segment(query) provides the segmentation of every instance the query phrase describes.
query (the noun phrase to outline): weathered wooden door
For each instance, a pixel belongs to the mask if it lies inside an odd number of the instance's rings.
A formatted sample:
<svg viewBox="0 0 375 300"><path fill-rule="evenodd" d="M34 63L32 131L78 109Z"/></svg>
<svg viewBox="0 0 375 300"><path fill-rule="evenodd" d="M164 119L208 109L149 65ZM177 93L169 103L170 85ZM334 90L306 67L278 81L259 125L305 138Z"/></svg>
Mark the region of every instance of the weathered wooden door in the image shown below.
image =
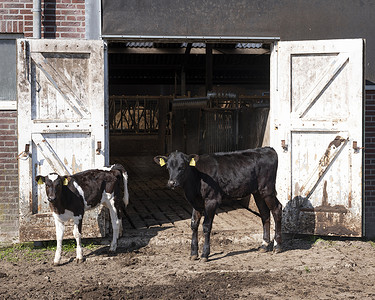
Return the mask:
<svg viewBox="0 0 375 300"><path fill-rule="evenodd" d="M287 42L279 42L273 48L271 56L271 91L270 136L271 145L277 150L279 157L279 166L277 180L278 197L283 205L283 232L328 235L353 236L362 236L362 166L363 154L361 148L363 144L363 63L364 42L361 38L352 40L334 40Z"/></svg>
<svg viewBox="0 0 375 300"><path fill-rule="evenodd" d="M20 241L55 239L55 230L52 216L46 198L44 185L38 186L34 179L37 174L45 175L51 172L56 172L61 175L74 173L96 167L102 167L108 163L108 148L107 121L105 115L104 45L102 41L54 40L18 40L17 44L18 60L18 123L19 147ZM100 208L85 215L83 229L84 237L95 237L105 232L97 223L104 222L103 218L97 216ZM66 237L72 237L70 227L66 232Z"/></svg>

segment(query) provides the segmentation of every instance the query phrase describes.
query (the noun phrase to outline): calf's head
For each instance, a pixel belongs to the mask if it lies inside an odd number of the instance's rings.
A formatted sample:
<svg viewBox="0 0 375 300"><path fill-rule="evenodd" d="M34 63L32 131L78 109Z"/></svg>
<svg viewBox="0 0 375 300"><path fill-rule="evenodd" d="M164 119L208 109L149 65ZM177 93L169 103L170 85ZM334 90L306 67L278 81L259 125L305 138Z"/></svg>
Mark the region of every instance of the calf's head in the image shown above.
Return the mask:
<svg viewBox="0 0 375 300"><path fill-rule="evenodd" d="M46 189L46 193L48 201L52 203L56 202L60 197L62 192L63 185L67 185L68 183L68 177L66 176L61 176L56 173L50 173L49 175L45 176L38 175L35 179L39 185L45 183Z"/></svg>
<svg viewBox="0 0 375 300"><path fill-rule="evenodd" d="M187 171L188 173L189 168L194 167L200 156L194 154L190 155L187 155L181 152L176 151L171 153L168 157L164 156L157 156L153 158L155 162L162 167L165 165L169 173L169 179L167 185L170 188L174 188L182 185L186 177Z"/></svg>

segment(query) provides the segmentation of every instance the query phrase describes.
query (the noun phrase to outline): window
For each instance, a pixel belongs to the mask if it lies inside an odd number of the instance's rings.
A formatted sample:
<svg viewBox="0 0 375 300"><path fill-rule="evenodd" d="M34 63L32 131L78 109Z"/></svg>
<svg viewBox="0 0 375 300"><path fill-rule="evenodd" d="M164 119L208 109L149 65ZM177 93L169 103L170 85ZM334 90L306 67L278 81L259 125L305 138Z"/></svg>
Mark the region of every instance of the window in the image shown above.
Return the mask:
<svg viewBox="0 0 375 300"><path fill-rule="evenodd" d="M16 109L16 88L17 90L16 81L16 39L22 37L22 35L8 34L0 34L0 71L0 110Z"/></svg>

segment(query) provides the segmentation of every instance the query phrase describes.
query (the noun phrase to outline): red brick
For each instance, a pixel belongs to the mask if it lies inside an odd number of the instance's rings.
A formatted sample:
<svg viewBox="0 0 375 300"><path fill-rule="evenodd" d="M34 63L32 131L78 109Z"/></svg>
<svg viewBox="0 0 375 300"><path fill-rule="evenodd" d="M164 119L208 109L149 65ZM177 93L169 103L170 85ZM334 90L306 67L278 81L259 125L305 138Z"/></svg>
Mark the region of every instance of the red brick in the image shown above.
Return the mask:
<svg viewBox="0 0 375 300"><path fill-rule="evenodd" d="M61 22L61 26L65 26L74 27L72 26L76 27L81 25L81 23L79 22L72 22L64 21L66 22Z"/></svg>
<svg viewBox="0 0 375 300"><path fill-rule="evenodd" d="M23 18L23 16L21 15L8 15L10 14L4 16L4 20L22 20Z"/></svg>
<svg viewBox="0 0 375 300"><path fill-rule="evenodd" d="M18 3L4 3L4 8L23 8L25 7L24 4Z"/></svg>
<svg viewBox="0 0 375 300"><path fill-rule="evenodd" d="M78 33L62 33L59 35L63 38L82 38L82 35Z"/></svg>

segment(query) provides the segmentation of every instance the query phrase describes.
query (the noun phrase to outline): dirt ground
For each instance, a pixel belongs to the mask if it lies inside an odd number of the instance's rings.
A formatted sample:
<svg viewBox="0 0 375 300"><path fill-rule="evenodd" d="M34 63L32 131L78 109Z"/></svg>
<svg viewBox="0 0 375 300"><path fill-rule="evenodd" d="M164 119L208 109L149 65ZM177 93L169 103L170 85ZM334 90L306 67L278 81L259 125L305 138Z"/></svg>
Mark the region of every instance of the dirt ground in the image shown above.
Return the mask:
<svg viewBox="0 0 375 300"><path fill-rule="evenodd" d="M289 239L284 242L284 252L276 254L258 252L258 242L244 238L245 232L213 231L211 253L208 263L189 260L190 237L187 232L173 227L131 232L121 239L117 254L113 256L107 255L108 246L85 239L86 246L84 250L86 261L78 265L74 260L75 254L74 249L63 251L62 266L52 266L54 249L44 248L40 249L18 248L12 251L3 249L0 253L0 299L375 299L375 242L354 239L319 239L308 237ZM203 241L201 237L200 248Z"/></svg>
<svg viewBox="0 0 375 300"><path fill-rule="evenodd" d="M85 240L84 254L86 261L80 264L75 263L75 242L65 243L61 266L53 266L54 249L46 248L18 247L0 250L0 299L195 299L375 299L375 242L356 239L334 239L310 237L302 237L284 240L282 253L262 253L258 251L262 237L261 220L238 203L220 208L214 220L211 244L211 254L207 263L189 260L191 231L190 226L191 208L178 190L171 191L166 188L166 172L154 164L151 158L132 158L136 165L124 160L120 160L129 172L129 183L130 203L127 209L128 218L125 222L123 237L119 241L117 255L108 256L109 240ZM203 242L202 226L199 231L201 251ZM83 236L87 229L84 221Z"/></svg>

